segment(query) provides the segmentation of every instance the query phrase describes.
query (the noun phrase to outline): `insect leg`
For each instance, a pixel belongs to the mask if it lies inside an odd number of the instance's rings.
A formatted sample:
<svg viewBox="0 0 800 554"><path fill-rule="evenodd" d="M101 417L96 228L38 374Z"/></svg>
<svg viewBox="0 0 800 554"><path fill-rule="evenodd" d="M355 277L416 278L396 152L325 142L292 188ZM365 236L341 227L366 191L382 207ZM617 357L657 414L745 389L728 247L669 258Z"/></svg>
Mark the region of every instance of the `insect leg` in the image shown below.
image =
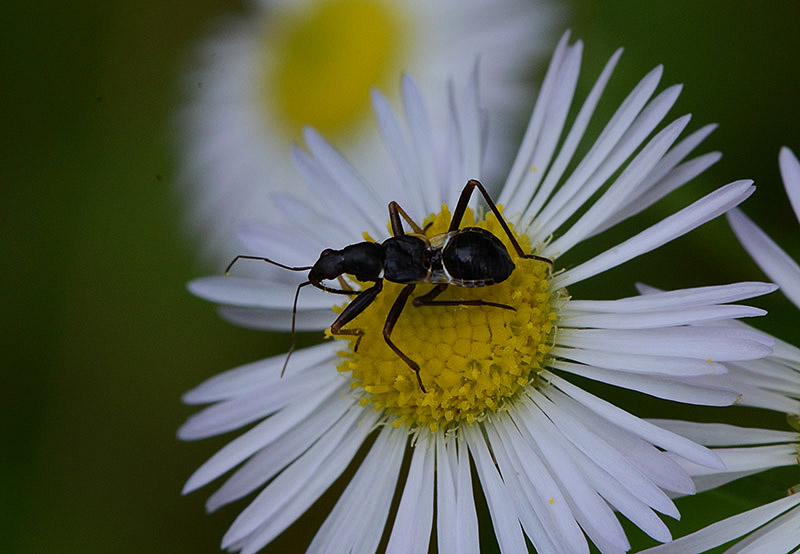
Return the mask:
<svg viewBox="0 0 800 554"><path fill-rule="evenodd" d="M337 294L340 294L356 296L362 294L362 291L358 291L350 289L336 289L322 284L318 282L312 282L312 285L326 292Z"/></svg>
<svg viewBox="0 0 800 554"><path fill-rule="evenodd" d="M477 187L487 204L498 220L513 246L519 256L523 258L536 260L546 262L554 267L554 261L548 258L531 254L525 254L521 247L514 236L504 218L481 183L475 179L471 179L466 184L462 192L452 218L449 230L451 232L458 229L474 189Z"/></svg>
<svg viewBox="0 0 800 554"><path fill-rule="evenodd" d="M391 201L388 206L393 236L401 236L405 234L400 217L401 216L406 220L416 234L424 235L424 230L418 226L403 209L395 201Z"/></svg>
<svg viewBox="0 0 800 554"><path fill-rule="evenodd" d="M454 306L458 305L467 306L488 306L512 310L516 311L514 307L505 304L486 301L478 299L470 300L433 300L447 288L448 284L438 284L429 292L414 299L412 304L416 307L425 306Z"/></svg>
<svg viewBox="0 0 800 554"><path fill-rule="evenodd" d="M364 329L340 329L346 324L352 320L365 310L374 300L377 295L382 289L382 280L378 280L373 286L358 294L345 308L330 327L330 330L333 335L352 335L359 336L354 347L354 351L357 351L360 341L364 334Z"/></svg>
<svg viewBox="0 0 800 554"><path fill-rule="evenodd" d="M313 283L310 281L306 281L299 284L297 287L294 299L292 313L291 336L291 344L282 368L280 376L282 378L285 372L289 359L295 348L295 338L296 336L295 329L297 306L300 290L303 287Z"/></svg>
<svg viewBox="0 0 800 554"><path fill-rule="evenodd" d="M423 384L419 373L420 369L419 365L412 360L395 345L391 340L391 334L396 323L405 305L408 298L415 288L416 284L409 284L400 293L391 308L386 319L383 331L383 335L386 342L389 346L415 373L420 387L423 393L427 392Z"/></svg>

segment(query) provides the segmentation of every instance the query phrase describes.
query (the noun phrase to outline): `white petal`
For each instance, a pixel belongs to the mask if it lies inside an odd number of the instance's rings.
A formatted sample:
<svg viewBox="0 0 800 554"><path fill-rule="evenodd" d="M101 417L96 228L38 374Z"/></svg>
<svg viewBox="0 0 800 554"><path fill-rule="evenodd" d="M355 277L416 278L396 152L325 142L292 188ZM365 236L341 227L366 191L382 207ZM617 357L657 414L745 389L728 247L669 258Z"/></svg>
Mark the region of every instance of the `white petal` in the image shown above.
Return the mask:
<svg viewBox="0 0 800 554"><path fill-rule="evenodd" d="M397 487L398 477L403 458L403 454L408 440L408 433L405 428L391 429L389 441L391 447L379 457L381 464L377 469L370 472L364 471L365 490L366 494L362 495L359 508L360 514L353 521L349 522L349 526L359 531L358 539L352 546L352 552L375 552L380 542L390 509L395 490ZM364 501L367 496L368 501Z"/></svg>
<svg viewBox="0 0 800 554"><path fill-rule="evenodd" d="M373 422L378 418L375 410L358 408L352 410L307 451L269 484L236 519L223 538L222 547L226 548L238 540L248 538L242 552L255 552L269 542L302 514L344 470L367 435Z"/></svg>
<svg viewBox="0 0 800 554"><path fill-rule="evenodd" d="M622 207L666 152L668 148L672 145L689 122L689 116L684 116L671 123L648 142L627 166L616 180L609 187L566 232L546 247L543 251L544 256L556 254L560 255L568 251L587 237L602 223L615 215L616 211ZM676 100L679 89L672 93ZM666 105L670 106L675 99L671 99Z"/></svg>
<svg viewBox="0 0 800 554"><path fill-rule="evenodd" d="M455 467L456 519L456 552L461 553L477 552L479 544L478 537L478 523L477 514L474 503L473 486L471 474L469 450L466 439L460 437L457 442L457 462Z"/></svg>
<svg viewBox="0 0 800 554"><path fill-rule="evenodd" d="M479 57L475 62L459 106L459 113L461 117L462 144L464 149L466 174L481 179L484 148L483 140L485 135L482 128L482 123L479 90Z"/></svg>
<svg viewBox="0 0 800 554"><path fill-rule="evenodd" d="M566 31L562 36L554 51L550 64L546 73L533 111L529 121L522 141L518 149L517 154L497 202L504 205L509 201L512 195L516 190L529 167L532 156L541 131L541 127L557 75L567 50L570 31Z"/></svg>
<svg viewBox="0 0 800 554"><path fill-rule="evenodd" d="M624 353L606 352L592 349L576 348L567 348L558 346L551 349L551 355L607 369L645 374L663 374L677 376L717 375L726 373L727 369L723 364L700 359L665 356L659 356Z"/></svg>
<svg viewBox="0 0 800 554"><path fill-rule="evenodd" d="M592 236L596 235L624 220L642 211L695 177L722 158L720 152L714 152L700 156L684 163L677 165L716 128L717 124L710 124L696 131L671 148L629 197L616 213L593 231Z"/></svg>
<svg viewBox="0 0 800 554"><path fill-rule="evenodd" d="M217 311L221 318L236 325L249 329L284 332L290 332L293 312L284 309L276 310L252 308L219 307ZM312 309L308 310L297 311L295 319L295 327L297 332L316 331L321 331L328 328L336 318L336 314L329 309Z"/></svg>
<svg viewBox="0 0 800 554"><path fill-rule="evenodd" d="M514 469L518 474L530 503L556 547L563 546L566 553L578 553L588 550L588 544L575 518L563 493L545 465L510 419L502 417L496 427L505 446Z"/></svg>
<svg viewBox="0 0 800 554"><path fill-rule="evenodd" d="M796 443L765 446L734 448L718 448L713 450L723 461L726 468L725 473L731 473L761 471L777 467L795 465L797 453ZM699 476L713 474L718 471L690 463L683 463L684 468L693 476Z"/></svg>
<svg viewBox="0 0 800 554"><path fill-rule="evenodd" d="M553 279L551 285L554 289L569 286L621 264L644 253L648 252L688 232L727 211L747 198L754 190L751 181L738 181L722 187L633 237Z"/></svg>
<svg viewBox="0 0 800 554"><path fill-rule="evenodd" d="M583 472L601 496L605 499L618 511L651 537L661 542L668 542L672 538L668 528L652 510L629 489L625 488L625 482L616 479L598 466L581 451L574 452L574 458ZM674 512L679 516L675 507Z"/></svg>
<svg viewBox="0 0 800 554"><path fill-rule="evenodd" d="M284 218L284 223L287 227L290 223L292 232L302 229L316 240L317 244L321 244L326 248L339 248L352 242L353 236L347 234L346 229L326 211L318 209L306 200L302 200L291 194L276 193L271 196L274 204Z"/></svg>
<svg viewBox="0 0 800 554"><path fill-rule="evenodd" d="M672 327L661 329L610 330L606 329L560 329L557 339L559 345L593 349L612 352L662 356L691 357L704 360L721 361L759 359L771 353L771 345L764 344L763 337L746 329L739 329L715 327Z"/></svg>
<svg viewBox="0 0 800 554"><path fill-rule="evenodd" d="M483 491L489 508L493 526L501 552L508 553L524 552L526 548L523 535L513 502L508 491L499 474L483 437L474 425L464 427L467 442L474 461Z"/></svg>
<svg viewBox="0 0 800 554"><path fill-rule="evenodd" d="M554 232L591 197L628 158L664 116L669 106L675 99L675 89L669 89L657 97L645 108L646 103L654 91L663 73L663 66L658 66L642 79L624 101L612 117L591 149L572 174L542 210L536 220L535 237L545 237Z"/></svg>
<svg viewBox="0 0 800 554"><path fill-rule="evenodd" d="M582 41L577 41L575 45L568 48L565 58L559 70L550 99L545 111L545 118L535 148L528 161L528 170L521 175L521 182L512 198L506 203L506 209L511 213L524 211L536 191L542 178L546 173L562 132L574 94L580 70L583 46Z"/></svg>
<svg viewBox="0 0 800 554"><path fill-rule="evenodd" d="M178 431L178 437L182 440L193 440L209 437L239 428L279 410L285 406L321 388L326 388L345 379L325 362L324 364L300 374L288 375L278 382L268 383L252 388L248 393L217 403L189 417Z"/></svg>
<svg viewBox="0 0 800 554"><path fill-rule="evenodd" d="M229 443L210 458L199 468L192 475L186 483L182 492L184 494L203 486L231 469L274 441L317 409L321 403L330 397L332 393L339 394L345 393L343 387L336 388L335 382L331 387L324 388L306 396L303 401L292 404L266 419Z"/></svg>
<svg viewBox="0 0 800 554"><path fill-rule="evenodd" d="M667 377L648 375L642 375L606 370L590 366L560 361L555 361L552 367L593 380L636 391L655 397L688 404L712 406L730 406L740 398L739 392L729 389L699 384L692 384L691 381L684 382Z"/></svg>
<svg viewBox="0 0 800 554"><path fill-rule="evenodd" d="M768 283L748 282L723 285L700 287L667 291L657 291L647 294L614 300L603 301L589 300L572 300L566 304L565 311L581 311L597 313L630 313L654 311L680 310L692 307L734 302L770 293L777 290L775 285Z"/></svg>
<svg viewBox="0 0 800 554"><path fill-rule="evenodd" d="M233 398L249 392L253 387L270 382L277 382L280 378L280 372L285 360L285 354L280 354L269 358L241 366L218 374L185 393L182 397L183 402L190 404L198 404L215 402L221 400ZM292 355L292 372L298 374L310 368L317 367L326 361L335 359L339 344L330 342L299 350Z"/></svg>
<svg viewBox="0 0 800 554"><path fill-rule="evenodd" d="M650 422L676 433L686 437L695 442L708 446L753 445L797 441L797 433L786 431L780 431L767 429L745 428L726 424L714 423L700 423L677 420L649 419Z"/></svg>
<svg viewBox="0 0 800 554"><path fill-rule="evenodd" d="M669 554L682 554L701 553L728 542L745 534L763 525L789 509L800 504L800 495L796 494L788 497L715 523L699 531L678 539L668 544L662 545L642 551L642 554L648 553Z"/></svg>
<svg viewBox="0 0 800 554"><path fill-rule="evenodd" d="M443 433L436 433L436 491L437 513L437 539L439 551L445 554L478 553L479 544L477 518L473 501L469 464L466 445L461 445L461 455L457 459L457 440L445 440Z"/></svg>
<svg viewBox="0 0 800 554"><path fill-rule="evenodd" d="M308 235L271 224L258 222L244 222L236 229L236 237L244 248L247 254L268 258L276 262L292 266L309 266L313 264L322 249L332 246L329 241L316 240ZM237 262L236 271L240 271L240 265L248 263L250 268L262 266L258 269L272 268L267 262L259 261ZM287 270L279 269L286 275ZM304 275L300 273L294 275Z"/></svg>
<svg viewBox="0 0 800 554"><path fill-rule="evenodd" d="M353 207L362 212L367 220L371 221L379 230L385 222L386 215L381 213L382 201L371 186L361 177L347 160L315 130L311 127L305 127L302 132L307 146L319 164L339 185L340 189L352 203ZM326 201L327 199L324 195L321 200Z"/></svg>
<svg viewBox="0 0 800 554"><path fill-rule="evenodd" d="M565 497L577 521L594 543L599 546L601 542L606 542L621 551L628 551L629 543L621 526L608 505L590 485L557 438L557 433L552 424L541 411L529 402L521 401L518 409L510 414L529 444L537 448L543 460L548 465L550 474L557 480L561 489L565 491Z"/></svg>
<svg viewBox="0 0 800 554"><path fill-rule="evenodd" d="M559 151L558 155L547 173L546 177L521 219L523 223L523 230L527 232L527 222L533 221L550 196L556 185L560 180L573 156L593 114L594 110L617 63L622 54L623 49L618 49L610 58L591 90L574 121L570 130Z"/></svg>
<svg viewBox="0 0 800 554"><path fill-rule="evenodd" d="M796 306L800 307L800 266L742 212L737 209L728 214L728 220L734 232L742 245L767 276L780 286L782 291Z"/></svg>
<svg viewBox="0 0 800 554"><path fill-rule="evenodd" d="M441 192L439 187L434 146L432 139L431 126L422 96L413 80L405 74L402 79L402 87L406 116L416 157L420 166L419 169L423 177L420 187L425 201L425 215L439 210L442 204Z"/></svg>
<svg viewBox="0 0 800 554"><path fill-rule="evenodd" d="M316 159L295 145L292 149L292 157L294 165L315 196L329 208L329 213L336 213L339 224L347 228L349 236L358 237L365 229L376 234L372 236L377 239L387 234L379 227L374 227L370 218L365 215L363 208L359 209L359 205L354 203L345 192L342 187L319 163ZM377 209L377 205L372 205L371 209Z"/></svg>
<svg viewBox="0 0 800 554"><path fill-rule="evenodd" d="M765 310L748 306L734 305L700 307L681 310L660 311L632 314L584 314L572 312L565 310L559 314L559 327L625 329L641 329L685 325L717 320L762 316L766 314Z"/></svg>
<svg viewBox="0 0 800 554"><path fill-rule="evenodd" d="M800 223L800 163L792 151L786 147L782 147L779 154L779 165L786 192L798 220Z"/></svg>
<svg viewBox="0 0 800 554"><path fill-rule="evenodd" d="M554 527L549 514L541 508L537 511L535 504L538 498L531 485L521 469L521 464L514 465L503 441L500 437L494 425L485 425L484 427L492 455L499 470L506 488L512 499L519 519L525 533L537 552L558 554L565 551L555 545L561 544L558 532L552 541L546 529ZM588 546L584 542L584 551L588 552ZM544 511L543 516L539 514Z"/></svg>
<svg viewBox="0 0 800 554"><path fill-rule="evenodd" d="M800 377L798 370L783 364L776 357L772 356L758 360L752 360L745 363L731 363L732 373L735 374L737 380L752 378L754 384L760 384L766 388L783 392L789 392L800 395Z"/></svg>
<svg viewBox="0 0 800 554"><path fill-rule="evenodd" d="M694 494L695 488L692 480L686 472L668 454L657 449L648 442L601 418L597 418L589 409L561 393L559 405L571 412L575 417L580 418L581 422L609 444L613 444L633 464L645 475L665 490L683 494Z"/></svg>
<svg viewBox="0 0 800 554"><path fill-rule="evenodd" d="M674 173L674 168L701 143L717 128L717 124L708 124L686 137L668 151L659 163L647 177L642 187L644 192L657 185L657 183L667 178L670 174ZM712 153L715 157L719 158L720 153ZM696 160L710 155L707 154L694 159Z"/></svg>
<svg viewBox="0 0 800 554"><path fill-rule="evenodd" d="M697 157L675 167L662 179L653 185L641 184L638 190L638 196L633 196L628 203L619 209L615 214L593 230L590 236L595 236L650 207L661 199L701 174L721 159L722 155L718 152L712 152ZM669 153L660 161L659 166L668 158ZM678 148L679 145L672 149L670 153ZM658 165L654 170L658 170Z"/></svg>
<svg viewBox="0 0 800 554"><path fill-rule="evenodd" d="M398 121L395 117L385 96L374 88L371 92L372 104L383 140L400 178L401 190L392 191L395 200L419 223L426 217L427 213L421 190L421 179L414 156Z"/></svg>
<svg viewBox="0 0 800 554"><path fill-rule="evenodd" d="M216 303L233 306L292 311L296 287L289 286L258 279L252 279L235 277L213 276L193 280L188 283L188 290L197 296ZM341 302L341 298L335 298L331 295L313 287L304 287L298 299L298 312L305 309L316 310L325 309L330 310L334 304Z"/></svg>
<svg viewBox="0 0 800 554"><path fill-rule="evenodd" d="M569 396L608 421L617 425L657 446L673 452L686 459L706 467L718 469L725 469L718 456L710 450L684 438L640 419L601 399L584 391L560 377L550 374L551 383Z"/></svg>
<svg viewBox="0 0 800 554"><path fill-rule="evenodd" d="M611 477L640 501L661 512L679 518L679 512L670 499L648 478L644 475L614 447L587 430L577 419L556 404L559 395L557 390L552 401L536 391L531 391L531 396L539 407L553 422L566 439L578 450L587 456L590 465L600 468L607 477ZM575 457L578 462L586 466L581 457ZM602 494L596 481L592 481L596 489Z"/></svg>
<svg viewBox="0 0 800 554"><path fill-rule="evenodd" d="M386 553L421 552L428 552L433 518L433 492L434 482L435 448L433 440L418 439L414 447L410 468L387 548Z"/></svg>
<svg viewBox="0 0 800 554"><path fill-rule="evenodd" d="M206 509L210 512L247 495L265 484L304 452L343 417L355 402L355 398L348 396L335 397L279 438L256 454L235 471L217 491L210 496L206 504Z"/></svg>
<svg viewBox="0 0 800 554"><path fill-rule="evenodd" d="M800 546L800 509L795 509L777 518L727 550L725 554L738 554L742 552L787 552Z"/></svg>
<svg viewBox="0 0 800 554"><path fill-rule="evenodd" d="M736 472L716 473L705 475L693 476L692 478L695 484L697 493L700 493L717 488L733 481L756 474L763 470L756 469L751 471ZM690 462L681 462L688 466Z"/></svg>
<svg viewBox="0 0 800 554"><path fill-rule="evenodd" d="M334 507L314 537L308 549L308 553L341 552L374 552L380 539L382 530L385 524L391 500L397 480L408 435L402 430L398 432L390 426L384 426L352 479L337 501Z"/></svg>

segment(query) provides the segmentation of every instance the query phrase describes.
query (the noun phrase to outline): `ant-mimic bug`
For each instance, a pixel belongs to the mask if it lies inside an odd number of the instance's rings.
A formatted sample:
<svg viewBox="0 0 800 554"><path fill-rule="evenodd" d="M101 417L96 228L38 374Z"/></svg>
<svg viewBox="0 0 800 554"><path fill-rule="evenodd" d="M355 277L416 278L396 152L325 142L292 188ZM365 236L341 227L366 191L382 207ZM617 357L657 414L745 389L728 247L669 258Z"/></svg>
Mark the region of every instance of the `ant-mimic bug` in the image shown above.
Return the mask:
<svg viewBox="0 0 800 554"><path fill-rule="evenodd" d="M388 346L414 371L421 390L427 392L421 380L419 365L397 347L391 339L391 334L411 294L418 284L434 284L434 289L412 300L413 306L488 306L513 310L513 306L480 300L435 300L448 286L469 287L482 287L504 282L516 268L503 243L489 231L476 227L459 228L474 189L478 189L505 232L519 257L553 263L550 259L532 254L525 254L498 209L481 183L473 178L465 185L455 209L447 232L429 237L396 202L392 201L388 206L392 236L381 243L363 242L349 245L340 250L324 249L313 266L291 267L263 257L240 255L233 259L226 270L226 275L239 258L260 260L294 272L309 270L308 279L298 285L293 304L291 333L292 342L281 372L282 377L295 346L295 322L299 293L304 286L311 285L326 292L354 296L330 327L331 334L357 336L354 352L365 333L363 329L342 329L368 307L382 290L384 280L405 285L390 309L383 328L383 336ZM324 280L340 279L343 274L353 275L358 281L375 283L363 291L332 288L323 284ZM414 232L405 233L401 217L409 224Z"/></svg>

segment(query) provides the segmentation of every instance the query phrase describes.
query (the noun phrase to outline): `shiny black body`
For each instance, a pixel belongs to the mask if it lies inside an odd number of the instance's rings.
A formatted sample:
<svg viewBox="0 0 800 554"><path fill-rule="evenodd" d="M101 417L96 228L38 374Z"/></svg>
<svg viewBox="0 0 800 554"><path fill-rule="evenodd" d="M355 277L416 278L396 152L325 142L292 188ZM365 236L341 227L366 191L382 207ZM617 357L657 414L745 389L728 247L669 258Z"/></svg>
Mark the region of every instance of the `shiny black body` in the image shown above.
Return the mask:
<svg viewBox="0 0 800 554"><path fill-rule="evenodd" d="M459 228L473 190L478 188L509 239L519 257L540 260L552 264L552 260L524 253L501 214L482 185L477 180L470 180L464 188L452 216L448 232L430 237L394 201L388 205L393 236L379 244L372 242L355 243L340 250L327 249L322 251L316 263L309 267L290 267L268 259L250 256L237 256L225 272L240 258L258 259L294 271L309 270L308 280L298 286L295 296L292 321L292 345L287 355L284 369L293 350L297 299L301 288L310 285L328 292L355 296L330 327L331 334L357 336L354 352L365 332L361 329L346 329L342 328L366 309L382 290L384 280L405 285L387 314L383 331L385 342L415 373L420 389L425 392L419 371L420 367L392 342L391 333L408 299L418 284L433 284L434 288L412 300L413 306L488 306L513 310L512 306L481 300L435 300L448 286L469 287L481 287L501 283L511 275L515 267L502 241L487 230L475 227ZM353 275L359 282L374 282L372 286L360 291L352 290L341 277L345 274ZM321 281L338 279L343 288L339 289L324 285ZM413 232L407 235L403 228L401 217L412 227Z"/></svg>
<svg viewBox="0 0 800 554"><path fill-rule="evenodd" d="M478 227L468 227L454 232L448 239L442 251L442 266L450 278L449 284L465 287L473 287L486 286L503 282L511 275L515 267L503 243L495 236L488 231Z"/></svg>

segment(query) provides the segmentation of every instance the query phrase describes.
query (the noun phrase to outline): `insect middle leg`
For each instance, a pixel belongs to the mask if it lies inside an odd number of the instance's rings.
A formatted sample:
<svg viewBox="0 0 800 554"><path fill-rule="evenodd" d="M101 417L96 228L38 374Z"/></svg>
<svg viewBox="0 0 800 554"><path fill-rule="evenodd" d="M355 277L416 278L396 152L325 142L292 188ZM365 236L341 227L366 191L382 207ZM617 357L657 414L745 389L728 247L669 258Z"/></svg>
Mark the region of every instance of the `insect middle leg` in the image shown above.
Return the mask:
<svg viewBox="0 0 800 554"><path fill-rule="evenodd" d="M412 228L415 234L424 235L424 231L395 201L391 201L388 206L391 226L392 230L392 235L396 237L401 236L405 234L400 217L402 216Z"/></svg>
<svg viewBox="0 0 800 554"><path fill-rule="evenodd" d="M469 306L487 306L517 311L514 307L505 304L486 301L478 299L468 300L433 300L448 288L448 284L438 284L429 292L414 299L412 304L416 307L425 306L454 306L458 305Z"/></svg>
<svg viewBox="0 0 800 554"><path fill-rule="evenodd" d="M449 232L458 230L464 215L473 191L476 187L479 190L487 204L496 217L509 239L518 255L523 258L536 260L546 262L554 267L554 263L551 259L533 254L526 254L517 241L504 218L496 206L488 193L481 183L474 179L470 179L463 189L453 214L449 228Z"/></svg>
<svg viewBox="0 0 800 554"><path fill-rule="evenodd" d="M423 393L427 392L422 382L420 374L420 366L397 347L391 339L391 334L396 323L405 306L408 298L415 288L416 284L408 284L400 293L391 308L386 319L383 332L384 339L390 348L415 372L418 383Z"/></svg>
<svg viewBox="0 0 800 554"><path fill-rule="evenodd" d="M330 327L331 334L336 335L354 335L358 337L353 350L357 352L361 339L365 333L363 329L342 329L342 327L359 315L371 304L382 289L383 280L377 280L373 286L359 293L345 308Z"/></svg>

